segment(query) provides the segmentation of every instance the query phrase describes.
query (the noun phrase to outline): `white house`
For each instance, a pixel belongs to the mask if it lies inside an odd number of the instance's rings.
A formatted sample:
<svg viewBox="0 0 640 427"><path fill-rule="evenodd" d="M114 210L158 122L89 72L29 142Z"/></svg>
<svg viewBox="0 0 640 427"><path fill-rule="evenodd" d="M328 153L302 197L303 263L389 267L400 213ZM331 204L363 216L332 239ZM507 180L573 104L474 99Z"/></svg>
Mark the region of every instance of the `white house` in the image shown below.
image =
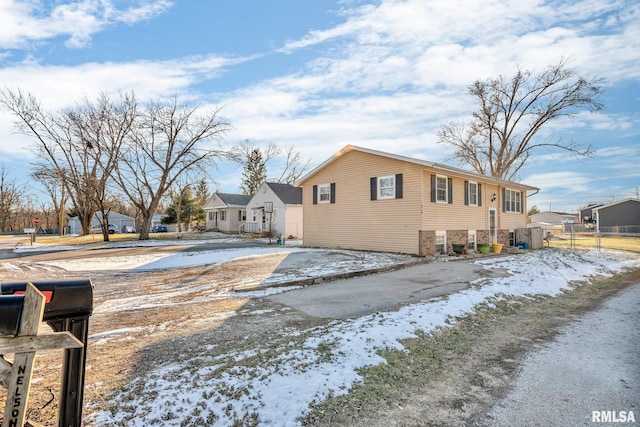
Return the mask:
<svg viewBox="0 0 640 427"><path fill-rule="evenodd" d="M108 215L109 224L115 226L114 228L120 232L122 232L124 226L131 226L135 227L135 219L125 215L114 212L110 212ZM78 217L73 217L69 219L69 234L81 234L82 231L79 219ZM98 211L94 215L91 224L92 229L99 229L101 226L102 213Z"/></svg>
<svg viewBox="0 0 640 427"><path fill-rule="evenodd" d="M247 220L244 229L249 232L272 232L273 237L296 238L302 239L303 235L303 219L302 188L298 188L288 184L264 182L258 189L256 193L247 204Z"/></svg>
<svg viewBox="0 0 640 427"><path fill-rule="evenodd" d="M240 225L244 224L246 220L247 204L253 196L249 195L224 193L215 193L207 202L204 207L206 214L206 229L219 231L227 233L238 233Z"/></svg>

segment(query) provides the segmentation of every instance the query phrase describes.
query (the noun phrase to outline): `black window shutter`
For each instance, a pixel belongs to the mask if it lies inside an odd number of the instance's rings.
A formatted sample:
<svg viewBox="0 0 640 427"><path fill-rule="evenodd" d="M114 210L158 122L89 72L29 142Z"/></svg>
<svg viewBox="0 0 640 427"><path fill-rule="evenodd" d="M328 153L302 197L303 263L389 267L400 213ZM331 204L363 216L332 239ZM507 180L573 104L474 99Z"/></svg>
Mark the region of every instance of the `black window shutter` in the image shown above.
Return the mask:
<svg viewBox="0 0 640 427"><path fill-rule="evenodd" d="M502 211L505 212L506 212L506 189L504 188L502 188Z"/></svg>
<svg viewBox="0 0 640 427"><path fill-rule="evenodd" d="M395 177L395 199L399 199L403 198L403 174L396 174Z"/></svg>
<svg viewBox="0 0 640 427"><path fill-rule="evenodd" d="M431 202L436 202L436 175L431 175Z"/></svg>
<svg viewBox="0 0 640 427"><path fill-rule="evenodd" d="M453 192L452 183L452 178L448 178L447 180L448 192L448 203L451 204L453 203L452 196Z"/></svg>
<svg viewBox="0 0 640 427"><path fill-rule="evenodd" d="M478 206L482 206L482 188L481 184L478 184L477 187L477 193Z"/></svg>
<svg viewBox="0 0 640 427"><path fill-rule="evenodd" d="M330 186L330 203L333 204L335 203L335 191L336 185L335 183L331 183Z"/></svg>
<svg viewBox="0 0 640 427"><path fill-rule="evenodd" d="M319 186L315 185L313 187L313 204L317 204L318 200L318 187Z"/></svg>
<svg viewBox="0 0 640 427"><path fill-rule="evenodd" d="M469 181L464 180L464 203L467 207L469 204L469 185Z"/></svg>
<svg viewBox="0 0 640 427"><path fill-rule="evenodd" d="M371 200L377 200L377 177L371 177L370 180L370 196Z"/></svg>

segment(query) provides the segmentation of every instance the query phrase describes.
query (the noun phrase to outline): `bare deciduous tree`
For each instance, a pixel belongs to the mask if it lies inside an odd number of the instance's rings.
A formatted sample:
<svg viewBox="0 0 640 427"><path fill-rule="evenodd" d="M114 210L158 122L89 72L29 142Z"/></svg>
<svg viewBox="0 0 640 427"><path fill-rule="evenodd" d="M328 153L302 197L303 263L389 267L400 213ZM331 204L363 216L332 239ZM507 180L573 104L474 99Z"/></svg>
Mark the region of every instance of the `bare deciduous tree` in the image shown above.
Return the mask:
<svg viewBox="0 0 640 427"><path fill-rule="evenodd" d="M284 159L285 163L280 176L277 181L278 182L292 185L301 178L308 169L310 164L310 159L303 160L299 151L294 151L294 146L289 146L284 151Z"/></svg>
<svg viewBox="0 0 640 427"><path fill-rule="evenodd" d="M36 169L31 175L35 180L42 184L50 199L53 207L56 213L56 217L55 224L57 225L59 234L61 237L64 233L65 220L66 214L65 209L68 197L65 186L61 184L63 177L58 174L55 170L45 168L43 169Z"/></svg>
<svg viewBox="0 0 640 427"><path fill-rule="evenodd" d="M90 148L79 143L74 137L74 132L67 120L68 114L50 113L42 109L36 98L30 94L26 94L19 90L14 91L6 89L0 91L0 104L17 116L18 120L16 124L18 131L36 139L35 149L39 160L35 165L38 170L49 169L52 174L60 177L61 185L65 186L71 200L74 212L77 214L84 233L89 234L91 220L95 211L91 196L93 179L90 174L89 153Z"/></svg>
<svg viewBox="0 0 640 427"><path fill-rule="evenodd" d="M519 68L514 76L510 78L503 76L475 82L469 86L468 90L478 104L478 109L473 113L470 122L452 122L442 126L438 134L439 142L451 145L455 150L454 156L462 163L468 164L478 173L508 180L513 179L535 150L542 147L569 151L579 157L592 156L592 148L572 140L565 141L560 137L548 139L541 138L538 133L549 121L563 117L574 118L582 111L599 111L603 108L599 100L603 92L604 79L599 77L589 79L576 75L576 71L568 67L566 59L562 59L557 65L550 66L538 74Z"/></svg>
<svg viewBox="0 0 640 427"><path fill-rule="evenodd" d="M21 198L23 197L25 189L23 185L18 184L15 178L12 177L7 169L3 165L0 169L0 231L6 231L14 227L13 221L12 219L21 204Z"/></svg>
<svg viewBox="0 0 640 427"><path fill-rule="evenodd" d="M137 104L133 95L121 95L119 100L113 101L105 94L101 94L95 103L85 99L82 104L65 110L51 113L43 110L37 100L31 94L24 94L20 91L2 90L0 94L0 103L14 113L19 119L17 126L22 133L36 138L36 148L39 160L35 162L36 171L42 176L56 177L62 187L61 193L69 196L73 205L73 211L77 214L84 234L89 234L94 213L99 210L103 219L103 239L109 241L108 226L108 216L109 208L106 204L112 180L112 172L119 157L121 147L135 121Z"/></svg>
<svg viewBox="0 0 640 427"><path fill-rule="evenodd" d="M183 174L201 168L202 174L206 173L204 167L216 159L226 157L227 153L216 148L228 128L228 124L219 117L219 109L200 114L198 109L194 107L180 106L175 98L170 103L149 105L138 115L139 119L130 135L129 141L122 150L114 175L121 190L138 209L142 217L142 223L140 229L140 240L148 240L152 218L156 211L163 196Z"/></svg>
<svg viewBox="0 0 640 427"><path fill-rule="evenodd" d="M109 241L109 214L113 205L111 204L112 196L109 192L113 186L112 174L120 155L121 148L133 128L137 113L137 103L134 95L121 95L119 100L115 102L103 93L98 98L95 104L86 99L83 104L65 114L72 130L74 140L78 140L80 147L87 147L87 173L84 180L91 183L88 193L96 209L101 213L98 217L101 222L103 241Z"/></svg>
<svg viewBox="0 0 640 427"><path fill-rule="evenodd" d="M303 160L300 153L292 146L283 149L271 141L263 147L255 141L245 140L238 144L232 151L232 159L236 162L244 166L243 179L241 186L241 191L246 195L254 194L257 189L267 178L267 169L270 164L277 163L275 166L280 168L281 172L279 176L267 179L272 182L284 183L293 185L305 172L308 168L310 163L309 159Z"/></svg>

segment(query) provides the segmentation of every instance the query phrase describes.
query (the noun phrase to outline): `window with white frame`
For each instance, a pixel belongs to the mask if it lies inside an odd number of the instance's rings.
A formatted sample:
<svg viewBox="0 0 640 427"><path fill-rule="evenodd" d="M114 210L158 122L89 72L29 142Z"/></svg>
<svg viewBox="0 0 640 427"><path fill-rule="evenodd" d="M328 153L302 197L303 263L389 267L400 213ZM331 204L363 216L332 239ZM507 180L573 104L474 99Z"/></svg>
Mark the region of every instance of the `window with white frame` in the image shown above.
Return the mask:
<svg viewBox="0 0 640 427"><path fill-rule="evenodd" d="M395 194L396 185L395 184L395 175L388 176L378 177L378 182L377 189L378 187L378 192L377 199L394 199L396 195Z"/></svg>
<svg viewBox="0 0 640 427"><path fill-rule="evenodd" d="M468 199L469 205L473 206L477 206L478 204L478 184L475 182L469 181L468 184Z"/></svg>
<svg viewBox="0 0 640 427"><path fill-rule="evenodd" d="M226 210L222 210L221 212L220 210L220 220L222 221L226 221L226 212L227 214Z"/></svg>
<svg viewBox="0 0 640 427"><path fill-rule="evenodd" d="M209 221L213 221L214 219L214 212L210 211L208 213L208 219Z"/></svg>
<svg viewBox="0 0 640 427"><path fill-rule="evenodd" d="M252 222L258 222L258 212L257 210L253 210L252 213Z"/></svg>
<svg viewBox="0 0 640 427"><path fill-rule="evenodd" d="M447 183L447 177L443 176L436 176L436 202L440 202L447 203L447 196L448 192Z"/></svg>
<svg viewBox="0 0 640 427"><path fill-rule="evenodd" d="M436 254L446 254L446 232L442 231L436 231L435 242L435 250Z"/></svg>
<svg viewBox="0 0 640 427"><path fill-rule="evenodd" d="M475 230L469 230L468 233L468 249L472 250L476 250L477 235L477 231Z"/></svg>
<svg viewBox="0 0 640 427"><path fill-rule="evenodd" d="M522 200L521 199L521 192L516 190L505 189L504 194L505 198L504 203L504 211L507 212L518 213L522 212L521 207Z"/></svg>
<svg viewBox="0 0 640 427"><path fill-rule="evenodd" d="M329 184L321 184L319 185L318 186L318 203L330 203L331 199L331 185Z"/></svg>

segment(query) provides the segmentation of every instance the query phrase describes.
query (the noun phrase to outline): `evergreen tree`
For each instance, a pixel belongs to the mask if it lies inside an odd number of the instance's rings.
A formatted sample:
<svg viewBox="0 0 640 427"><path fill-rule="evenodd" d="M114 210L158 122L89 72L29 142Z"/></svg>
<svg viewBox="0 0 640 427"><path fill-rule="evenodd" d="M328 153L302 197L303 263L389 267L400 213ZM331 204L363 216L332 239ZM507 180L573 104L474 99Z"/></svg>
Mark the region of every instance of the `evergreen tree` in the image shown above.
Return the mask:
<svg viewBox="0 0 640 427"><path fill-rule="evenodd" d="M255 148L248 154L244 169L242 176L242 182L240 188L243 194L247 195L251 195L255 194L259 186L266 181L267 174L266 165L266 161L264 160L260 149Z"/></svg>
<svg viewBox="0 0 640 427"><path fill-rule="evenodd" d="M192 222L204 223L206 218L205 213L198 198L194 196L189 186L186 186L177 198L174 199L170 207L166 211L166 216L162 218L162 223L167 224L174 224L179 222L179 229L182 229L183 225L185 230L189 228Z"/></svg>

